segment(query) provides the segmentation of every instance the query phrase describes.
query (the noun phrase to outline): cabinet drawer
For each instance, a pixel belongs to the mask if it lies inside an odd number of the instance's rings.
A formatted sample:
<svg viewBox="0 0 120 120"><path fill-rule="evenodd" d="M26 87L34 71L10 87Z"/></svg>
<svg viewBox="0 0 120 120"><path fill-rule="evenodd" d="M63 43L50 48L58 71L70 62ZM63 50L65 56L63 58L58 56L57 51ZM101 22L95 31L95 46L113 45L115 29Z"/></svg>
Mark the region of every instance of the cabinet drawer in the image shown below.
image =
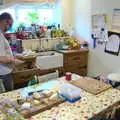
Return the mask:
<svg viewBox="0 0 120 120"><path fill-rule="evenodd" d="M37 74L39 69L37 68L33 68L35 69L29 69L16 72L14 72L12 73L14 84L17 84L26 82L32 79L33 78L35 77L33 76Z"/></svg>
<svg viewBox="0 0 120 120"><path fill-rule="evenodd" d="M87 54L77 54L73 55L75 54L69 54L71 55L66 55L64 58L64 62L65 66L70 65L76 66L83 67L87 66Z"/></svg>
<svg viewBox="0 0 120 120"><path fill-rule="evenodd" d="M82 76L86 76L87 74L87 68L74 67L66 67L65 70L65 72L70 72L75 73Z"/></svg>

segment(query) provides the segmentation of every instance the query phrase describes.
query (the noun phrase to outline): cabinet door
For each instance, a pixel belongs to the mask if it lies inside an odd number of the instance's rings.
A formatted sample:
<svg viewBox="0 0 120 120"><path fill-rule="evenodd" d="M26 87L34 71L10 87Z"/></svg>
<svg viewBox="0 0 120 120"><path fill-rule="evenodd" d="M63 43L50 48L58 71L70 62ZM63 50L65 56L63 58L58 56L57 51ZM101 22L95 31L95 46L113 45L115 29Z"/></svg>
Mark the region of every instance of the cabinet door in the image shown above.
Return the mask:
<svg viewBox="0 0 120 120"><path fill-rule="evenodd" d="M65 56L64 59L64 65L67 66L72 66L85 67L87 66L87 54L83 53L78 53L80 54L70 54Z"/></svg>
<svg viewBox="0 0 120 120"><path fill-rule="evenodd" d="M87 74L87 68L83 68L75 66L76 67L69 67L69 66L65 68L65 72L70 72L75 73L82 76L86 76Z"/></svg>

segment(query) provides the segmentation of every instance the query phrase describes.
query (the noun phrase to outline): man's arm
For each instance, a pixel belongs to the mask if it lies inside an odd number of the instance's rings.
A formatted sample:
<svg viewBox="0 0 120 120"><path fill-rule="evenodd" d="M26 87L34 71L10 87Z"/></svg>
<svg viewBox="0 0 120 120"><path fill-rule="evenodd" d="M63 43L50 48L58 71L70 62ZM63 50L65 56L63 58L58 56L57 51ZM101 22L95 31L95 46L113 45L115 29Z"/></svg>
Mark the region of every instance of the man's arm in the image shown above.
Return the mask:
<svg viewBox="0 0 120 120"><path fill-rule="evenodd" d="M14 58L7 57L3 56L0 56L0 63L9 64L10 63L14 63Z"/></svg>
<svg viewBox="0 0 120 120"><path fill-rule="evenodd" d="M16 65L23 64L25 62L23 61L15 58L9 57L11 58L8 57L0 56L0 63L8 64L12 64L12 63Z"/></svg>

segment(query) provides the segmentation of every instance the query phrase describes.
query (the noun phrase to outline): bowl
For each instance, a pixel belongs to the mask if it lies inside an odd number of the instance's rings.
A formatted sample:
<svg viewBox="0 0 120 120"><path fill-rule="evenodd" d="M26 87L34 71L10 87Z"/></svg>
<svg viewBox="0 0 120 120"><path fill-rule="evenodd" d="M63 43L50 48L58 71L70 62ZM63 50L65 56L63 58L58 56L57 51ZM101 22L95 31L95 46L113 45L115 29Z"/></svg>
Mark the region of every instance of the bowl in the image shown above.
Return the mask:
<svg viewBox="0 0 120 120"><path fill-rule="evenodd" d="M120 73L112 73L108 75L107 78L110 84L114 87L116 87L120 85Z"/></svg>

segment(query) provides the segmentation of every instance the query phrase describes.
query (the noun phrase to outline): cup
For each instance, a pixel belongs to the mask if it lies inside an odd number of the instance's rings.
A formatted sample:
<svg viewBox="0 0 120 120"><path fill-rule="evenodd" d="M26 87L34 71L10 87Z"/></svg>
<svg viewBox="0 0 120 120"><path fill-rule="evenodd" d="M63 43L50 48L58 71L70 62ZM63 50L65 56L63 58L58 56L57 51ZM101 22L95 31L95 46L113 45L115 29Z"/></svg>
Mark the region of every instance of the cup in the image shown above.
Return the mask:
<svg viewBox="0 0 120 120"><path fill-rule="evenodd" d="M69 81L72 79L72 73L68 72L66 72L65 74L65 78L68 82Z"/></svg>

